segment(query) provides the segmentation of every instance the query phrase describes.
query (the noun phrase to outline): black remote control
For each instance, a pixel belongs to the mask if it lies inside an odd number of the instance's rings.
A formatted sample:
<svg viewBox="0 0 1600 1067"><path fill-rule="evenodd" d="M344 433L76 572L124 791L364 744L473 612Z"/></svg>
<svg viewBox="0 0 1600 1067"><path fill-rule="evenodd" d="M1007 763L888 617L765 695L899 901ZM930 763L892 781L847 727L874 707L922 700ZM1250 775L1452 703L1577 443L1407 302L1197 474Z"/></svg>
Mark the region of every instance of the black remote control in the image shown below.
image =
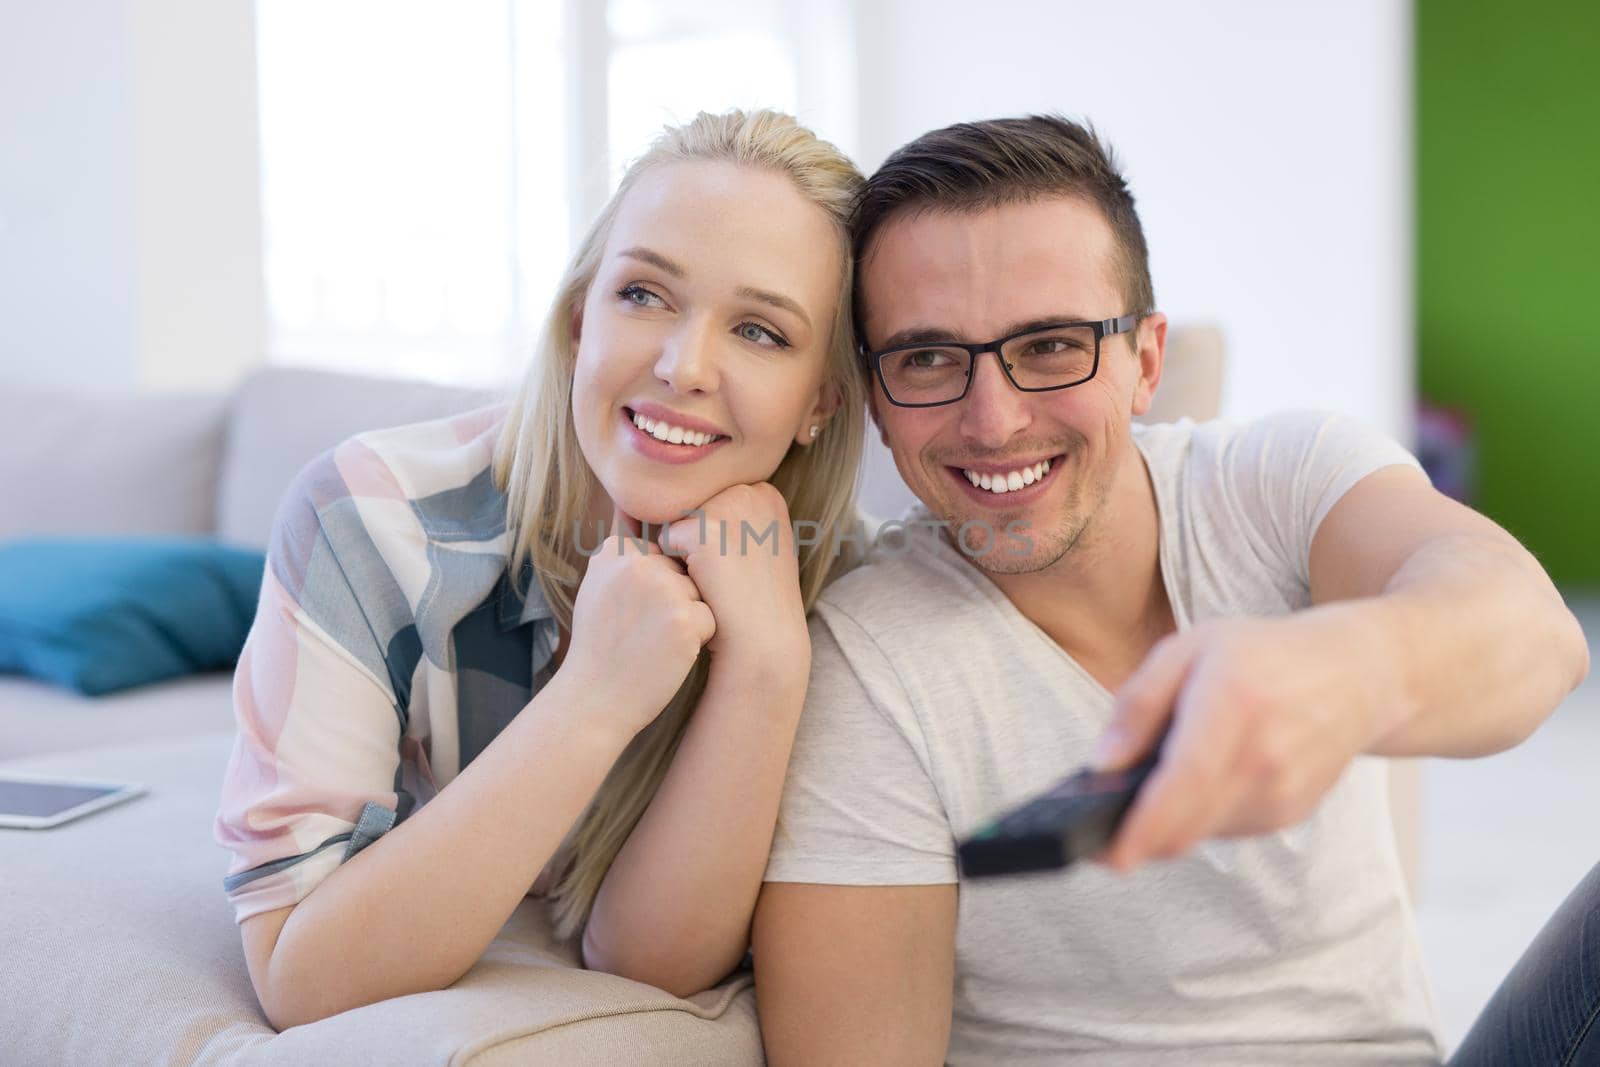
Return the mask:
<svg viewBox="0 0 1600 1067"><path fill-rule="evenodd" d="M1109 842L1142 784L1156 764L1155 756L1123 771L1098 771L1084 767L1036 797L1007 812L958 844L961 874L968 879L1063 868L1077 860L1089 858L1101 851Z"/></svg>

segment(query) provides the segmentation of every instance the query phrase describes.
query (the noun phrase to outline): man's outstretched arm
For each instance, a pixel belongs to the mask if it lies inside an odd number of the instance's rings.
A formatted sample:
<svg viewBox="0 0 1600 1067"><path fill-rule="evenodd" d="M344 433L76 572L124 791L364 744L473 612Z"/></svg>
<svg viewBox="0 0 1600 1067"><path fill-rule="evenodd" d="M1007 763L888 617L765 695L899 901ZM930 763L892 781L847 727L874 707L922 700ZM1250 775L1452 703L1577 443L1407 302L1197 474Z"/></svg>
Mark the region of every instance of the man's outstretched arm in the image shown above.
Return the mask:
<svg viewBox="0 0 1600 1067"><path fill-rule="evenodd" d="M1538 561L1494 522L1434 491L1420 471L1391 467L1364 478L1331 509L1311 545L1312 594L1316 603L1347 602L1371 617L1371 628L1391 652L1398 701L1392 723L1366 751L1384 755L1478 756L1498 751L1522 742L1587 675L1590 655L1583 632Z"/></svg>
<svg viewBox="0 0 1600 1067"><path fill-rule="evenodd" d="M753 943L760 1020L767 1061L775 1067L845 1064L936 1065L943 1062L951 1026L957 887L953 884L918 886L850 886L771 882L764 884L754 916Z"/></svg>
<svg viewBox="0 0 1600 1067"><path fill-rule="evenodd" d="M1311 609L1276 618L1214 620L1163 640L1118 693L1113 725L1096 756L1103 767L1126 766L1150 750L1171 722L1160 766L1142 790L1104 859L1124 871L1148 859L1181 855L1201 839L1266 832L1292 825L1308 815L1357 754L1479 756L1508 748L1526 738L1588 673L1588 650L1580 627L1533 556L1490 520L1436 492L1417 469L1394 466L1370 473L1338 500L1321 523L1310 546Z"/></svg>

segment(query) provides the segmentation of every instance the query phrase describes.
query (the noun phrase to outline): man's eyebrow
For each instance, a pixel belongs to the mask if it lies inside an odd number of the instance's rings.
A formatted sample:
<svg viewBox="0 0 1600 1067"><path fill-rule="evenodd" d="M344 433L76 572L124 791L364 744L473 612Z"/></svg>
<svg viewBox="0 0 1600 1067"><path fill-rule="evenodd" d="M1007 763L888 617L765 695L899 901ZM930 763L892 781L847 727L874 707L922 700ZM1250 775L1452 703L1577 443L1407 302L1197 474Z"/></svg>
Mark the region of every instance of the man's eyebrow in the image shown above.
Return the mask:
<svg viewBox="0 0 1600 1067"><path fill-rule="evenodd" d="M779 293L746 286L742 286L735 290L737 296L762 302L789 312L798 318L808 330L812 327L809 318L799 303Z"/></svg>
<svg viewBox="0 0 1600 1067"><path fill-rule="evenodd" d="M675 278L682 278L685 273L682 267L665 256L650 249L640 246L635 246L621 251L617 255L639 260L657 267Z"/></svg>
<svg viewBox="0 0 1600 1067"><path fill-rule="evenodd" d="M926 326L915 326L896 332L875 351L879 351L914 344L965 343L960 335L946 328ZM1047 317L1015 322L1007 326L999 336L1006 337L1064 323L1074 323L1090 321L1083 316L1073 313L1063 313ZM985 337L985 341L995 339Z"/></svg>

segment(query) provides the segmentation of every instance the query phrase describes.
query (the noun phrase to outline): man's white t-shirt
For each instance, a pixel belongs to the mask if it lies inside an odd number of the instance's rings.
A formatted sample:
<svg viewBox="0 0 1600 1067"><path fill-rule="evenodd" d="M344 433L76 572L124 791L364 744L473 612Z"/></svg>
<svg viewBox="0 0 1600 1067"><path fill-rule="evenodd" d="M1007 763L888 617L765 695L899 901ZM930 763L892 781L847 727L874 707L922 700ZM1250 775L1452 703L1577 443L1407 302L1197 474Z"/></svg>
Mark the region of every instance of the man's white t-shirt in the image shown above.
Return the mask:
<svg viewBox="0 0 1600 1067"><path fill-rule="evenodd" d="M1384 762L1357 758L1307 821L1273 835L1204 842L1182 859L1151 863L1124 877L1089 862L1057 872L963 883L959 897L950 1063L1245 1064L1438 1063L1434 1013L1390 824ZM851 885L955 884L955 841L1084 764L1111 711L1112 698L943 537L924 534L881 539L868 562L825 591L812 622L813 668L766 881ZM1216 617L1280 615L1309 606L1309 546L1319 522L1346 491L1369 472L1416 461L1393 441L1338 416L1299 412L1241 425L1184 422L1134 429L1152 479L1160 518L1159 563L1179 629Z"/></svg>

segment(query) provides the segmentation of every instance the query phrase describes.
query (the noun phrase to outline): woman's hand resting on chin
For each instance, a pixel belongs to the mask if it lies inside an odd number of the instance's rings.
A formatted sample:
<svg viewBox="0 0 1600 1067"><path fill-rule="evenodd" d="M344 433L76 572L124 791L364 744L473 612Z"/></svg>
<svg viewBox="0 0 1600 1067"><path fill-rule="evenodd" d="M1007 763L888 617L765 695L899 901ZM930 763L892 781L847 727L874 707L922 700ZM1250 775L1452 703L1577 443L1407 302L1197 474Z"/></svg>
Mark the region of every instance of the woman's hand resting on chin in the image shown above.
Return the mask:
<svg viewBox="0 0 1600 1067"><path fill-rule="evenodd" d="M796 667L803 678L809 669L809 646L792 522L783 496L771 483L735 484L707 500L696 515L668 524L659 541L669 554L680 559L718 623L708 648L718 658L734 657Z"/></svg>
<svg viewBox="0 0 1600 1067"><path fill-rule="evenodd" d="M679 560L668 557L659 545L640 539L640 523L616 511L611 533L589 560L574 605L570 645L556 678L583 696L584 706L604 708L630 737L655 719L680 687L699 653L718 630L717 620Z"/></svg>

